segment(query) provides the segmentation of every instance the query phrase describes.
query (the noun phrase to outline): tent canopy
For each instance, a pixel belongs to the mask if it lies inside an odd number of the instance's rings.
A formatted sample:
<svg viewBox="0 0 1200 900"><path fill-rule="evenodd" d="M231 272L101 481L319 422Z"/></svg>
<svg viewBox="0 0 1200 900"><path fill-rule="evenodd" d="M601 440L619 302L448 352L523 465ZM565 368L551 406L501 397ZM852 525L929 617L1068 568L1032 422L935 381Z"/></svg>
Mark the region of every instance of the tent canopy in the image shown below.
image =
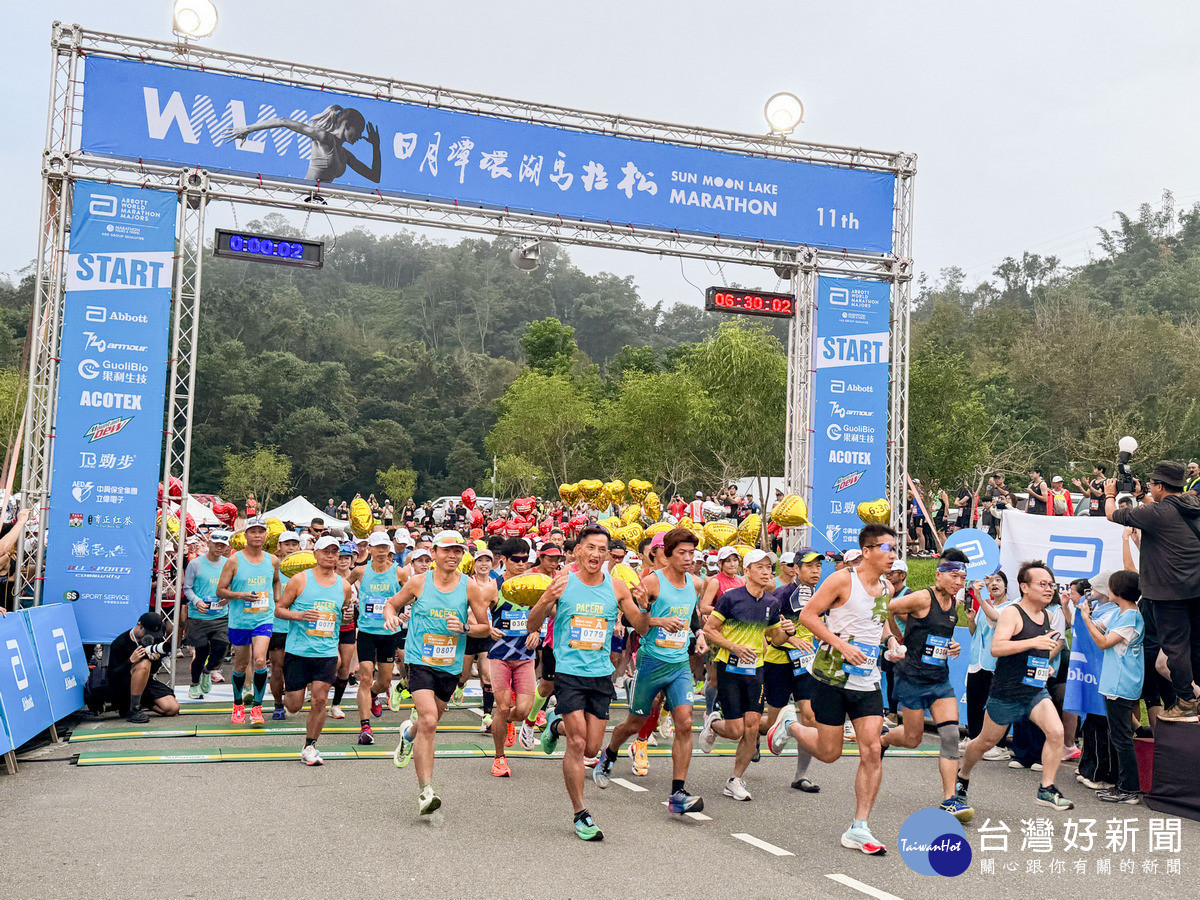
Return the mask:
<svg viewBox="0 0 1200 900"><path fill-rule="evenodd" d="M263 513L264 517L275 517L285 522L289 521L298 526L307 526L314 517L324 518L326 526L349 529L349 522L327 516L322 510L312 504L304 496L299 495L294 498L273 509Z"/></svg>
<svg viewBox="0 0 1200 900"><path fill-rule="evenodd" d="M207 525L218 526L222 524L219 519L215 516L210 508L199 501L194 497L189 495L186 499L185 509L186 513L190 514L197 525Z"/></svg>

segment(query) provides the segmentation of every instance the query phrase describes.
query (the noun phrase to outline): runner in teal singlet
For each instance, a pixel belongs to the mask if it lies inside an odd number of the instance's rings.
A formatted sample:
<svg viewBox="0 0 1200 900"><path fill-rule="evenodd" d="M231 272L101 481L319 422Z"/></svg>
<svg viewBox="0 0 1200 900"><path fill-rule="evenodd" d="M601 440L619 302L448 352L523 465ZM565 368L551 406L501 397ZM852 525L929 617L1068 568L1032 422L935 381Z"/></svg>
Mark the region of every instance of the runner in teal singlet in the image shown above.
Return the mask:
<svg viewBox="0 0 1200 900"><path fill-rule="evenodd" d="M269 645L269 686L275 705L272 715L272 721L286 720L286 711L283 699L285 686L283 669L286 646L286 639L290 629L290 622L276 616L273 623L273 631ZM282 560L300 549L300 537L295 531L284 531L278 539L278 559ZM286 588L288 576L281 571L280 576L281 591Z"/></svg>
<svg viewBox="0 0 1200 900"><path fill-rule="evenodd" d="M217 601L216 590L229 549L230 533L225 530L218 530L209 535L207 553L189 562L186 569L183 590L189 603L185 642L194 649L191 671L190 699L200 699L211 690L210 669L218 667L223 662L228 643L228 608Z"/></svg>
<svg viewBox="0 0 1200 900"><path fill-rule="evenodd" d="M385 532L373 532L367 541L371 558L367 566L355 568L350 576L351 585L357 585L358 599L358 629L357 644L359 660L357 702L361 729L358 742L361 746L373 744L374 740L368 716L381 717L383 709L382 699L390 690L396 644L396 634L388 630L384 622L384 608L386 601L400 590L390 539Z"/></svg>

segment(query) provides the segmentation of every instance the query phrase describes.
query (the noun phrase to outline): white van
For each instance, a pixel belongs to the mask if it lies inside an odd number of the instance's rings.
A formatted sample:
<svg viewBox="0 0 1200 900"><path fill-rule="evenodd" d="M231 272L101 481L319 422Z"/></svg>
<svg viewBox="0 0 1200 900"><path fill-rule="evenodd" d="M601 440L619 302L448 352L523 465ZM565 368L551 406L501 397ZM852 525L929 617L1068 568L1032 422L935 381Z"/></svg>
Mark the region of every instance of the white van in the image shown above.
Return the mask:
<svg viewBox="0 0 1200 900"><path fill-rule="evenodd" d="M444 524L448 511L453 510L461 500L461 494L452 496L442 496L434 499L432 509L434 521L439 526ZM476 503L486 514L490 514L495 502L494 498L481 496L476 498Z"/></svg>

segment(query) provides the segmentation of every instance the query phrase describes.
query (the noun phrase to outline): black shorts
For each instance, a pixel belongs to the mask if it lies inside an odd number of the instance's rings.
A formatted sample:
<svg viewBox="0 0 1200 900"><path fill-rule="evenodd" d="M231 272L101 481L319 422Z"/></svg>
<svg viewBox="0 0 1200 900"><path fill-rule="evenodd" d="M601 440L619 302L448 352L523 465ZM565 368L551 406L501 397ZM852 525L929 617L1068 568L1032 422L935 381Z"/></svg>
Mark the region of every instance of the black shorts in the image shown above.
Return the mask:
<svg viewBox="0 0 1200 900"><path fill-rule="evenodd" d="M467 636L464 652L466 656L482 654L486 655L494 643L491 638L483 638Z"/></svg>
<svg viewBox="0 0 1200 900"><path fill-rule="evenodd" d="M878 687L869 691L849 690L831 686L813 677L810 687L810 701L815 719L820 724L831 726L842 727L847 719L853 721L859 718L875 716L883 717L883 703L881 691Z"/></svg>
<svg viewBox="0 0 1200 900"><path fill-rule="evenodd" d="M339 637L338 641L339 645L354 645L357 641L357 630L354 628L344 630L339 631Z"/></svg>
<svg viewBox="0 0 1200 900"><path fill-rule="evenodd" d="M185 645L196 648L209 647L213 642L228 643L228 624L226 618L207 620L190 618L187 623L187 631L184 641Z"/></svg>
<svg viewBox="0 0 1200 900"><path fill-rule="evenodd" d="M358 630L357 635L357 654L360 662L385 663L393 663L397 648L397 636L394 632L381 635Z"/></svg>
<svg viewBox="0 0 1200 900"><path fill-rule="evenodd" d="M290 693L302 691L311 683L320 682L331 686L335 680L338 660L336 656L330 657L309 657L285 653L283 668L286 692Z"/></svg>
<svg viewBox="0 0 1200 900"><path fill-rule="evenodd" d="M408 669L408 690L414 694L420 690L432 690L436 698L444 703L450 702L459 685L459 674L440 671L431 667L417 664L409 664Z"/></svg>
<svg viewBox="0 0 1200 900"><path fill-rule="evenodd" d="M717 697L723 720L735 720L743 718L747 713L763 713L763 676L760 668L755 676L728 673L724 662L718 661L716 665L717 669Z"/></svg>
<svg viewBox="0 0 1200 900"><path fill-rule="evenodd" d="M556 711L561 716L578 710L604 721L609 718L609 708L615 696L615 692L611 676L578 676L565 673L557 673L555 681Z"/></svg>
<svg viewBox="0 0 1200 900"><path fill-rule="evenodd" d="M541 679L548 681L554 681L556 674L556 664L554 652L552 647L543 646L541 650Z"/></svg>
<svg viewBox="0 0 1200 900"><path fill-rule="evenodd" d="M140 709L153 710L156 701L168 697L174 697L174 692L169 686L153 677L150 677L141 697ZM131 685L129 680L114 682L109 683L109 702L116 706L122 716L128 715L130 710L131 692Z"/></svg>
<svg viewBox="0 0 1200 900"><path fill-rule="evenodd" d="M784 663L765 662L763 668L763 693L766 704L777 709L781 709L788 705L793 698L797 701L809 699L811 676L807 671L796 672L791 661Z"/></svg>
<svg viewBox="0 0 1200 900"><path fill-rule="evenodd" d="M280 651L285 650L288 632L273 632L271 636L268 648L269 652Z"/></svg>

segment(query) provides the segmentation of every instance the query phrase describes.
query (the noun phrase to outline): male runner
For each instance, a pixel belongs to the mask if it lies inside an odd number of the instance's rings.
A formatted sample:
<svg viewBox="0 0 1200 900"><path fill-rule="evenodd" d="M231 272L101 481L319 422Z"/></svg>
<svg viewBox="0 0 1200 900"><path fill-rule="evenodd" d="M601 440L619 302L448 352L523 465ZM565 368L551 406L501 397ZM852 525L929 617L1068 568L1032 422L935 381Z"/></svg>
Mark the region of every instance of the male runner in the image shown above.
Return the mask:
<svg viewBox="0 0 1200 900"><path fill-rule="evenodd" d="M284 665L287 634L290 629L290 622L276 616L273 621L273 629L269 645L269 683L275 706L272 715L272 721L286 720L286 711L284 701ZM278 542L278 559L282 560L300 548L301 540L295 531L285 531L280 536ZM281 570L280 579L281 590L285 588L289 578Z"/></svg>
<svg viewBox="0 0 1200 900"><path fill-rule="evenodd" d="M723 547L718 551L716 560L718 567L717 572L706 580L699 606L699 614L702 623L706 623L717 601L726 591L743 586L744 580L737 574L740 558L736 549L732 547ZM717 700L717 686L716 647L709 643L706 658L704 692L707 715L714 711Z"/></svg>
<svg viewBox="0 0 1200 900"><path fill-rule="evenodd" d="M780 623L767 632L767 642L763 668L764 692L767 714L760 723L760 735L768 733L783 709L795 701L799 719L804 725L815 726L810 699L812 677L808 671L814 655L812 634L799 623L799 617L820 579L822 555L810 548L803 548L792 554L784 553L784 559L791 555L792 561L785 570L789 579L773 592L780 606ZM820 787L806 777L810 757L799 753L796 777L791 787L809 793L819 793Z"/></svg>
<svg viewBox="0 0 1200 900"><path fill-rule="evenodd" d="M338 541L331 536L322 536L315 544L316 567L290 578L277 604L276 616L292 623L287 634L284 666L286 687L285 702L287 710L297 714L303 706L306 688L311 686L310 710L307 717L305 745L299 757L308 766L324 765L316 744L326 719L326 701L336 673L338 652L338 623L351 612L351 593L349 584L337 573Z"/></svg>
<svg viewBox="0 0 1200 900"><path fill-rule="evenodd" d="M211 690L210 670L219 667L223 662L228 643L228 607L219 603L216 590L229 549L230 533L222 529L209 534L207 553L189 562L185 570L184 593L189 603L186 642L195 652L191 666L190 699L200 699Z"/></svg>
<svg viewBox="0 0 1200 900"><path fill-rule="evenodd" d="M389 695L389 709L394 712L399 711L404 701L411 699L411 693L408 689L408 681L407 666L404 661L405 647L407 640L411 609L407 608L400 612L399 620L400 624L396 634L397 649L395 659L394 670L397 675L396 683ZM424 575L432 565L431 551L425 547L411 551L407 565L398 570L397 575L401 588L415 575Z"/></svg>
<svg viewBox="0 0 1200 900"><path fill-rule="evenodd" d="M799 743L798 751L830 764L842 756L845 719L850 718L859 748L859 762L855 782L856 810L852 825L841 837L841 844L869 855L885 855L886 849L870 832L867 820L881 784L881 737L883 713L878 658L887 618L891 587L885 577L895 559L897 544L895 531L885 524L868 524L858 534L862 557L857 567L833 573L821 585L800 614L799 625L809 630L822 644L811 665L810 703L817 726L800 725L792 708L784 709L767 736L771 752L778 756L792 737Z"/></svg>
<svg viewBox="0 0 1200 900"><path fill-rule="evenodd" d="M390 691L397 635L384 624L384 608L386 601L400 591L396 565L393 559L392 542L385 532L374 532L367 538L371 559L369 565L351 571L350 583L357 586L358 610L357 651L359 660L357 702L360 721L359 745L370 745L375 742L367 712L379 719L382 715L382 696Z"/></svg>
<svg viewBox="0 0 1200 900"><path fill-rule="evenodd" d="M229 637L234 649L232 677L233 703L231 723L241 725L246 723L244 704L245 669L253 656L253 703L250 719L252 725L265 725L261 706L268 680L267 657L273 625L275 603L280 591L278 560L264 551L268 527L263 519L255 517L248 520L245 531L246 548L231 555L225 562L217 588L217 597L229 606Z"/></svg>
<svg viewBox="0 0 1200 900"><path fill-rule="evenodd" d="M649 629L640 646L628 718L615 728L608 746L593 770L593 781L601 788L607 788L622 743L642 728L659 694L664 694L675 725L672 749L673 779L668 802L670 811L679 814L703 810L703 799L687 792L684 786L692 755L692 705L690 701L691 679L689 659L690 623L698 601L697 589L689 570L697 541L689 529L677 528L664 536L665 568L647 575L641 584L649 600Z"/></svg>
<svg viewBox="0 0 1200 900"><path fill-rule="evenodd" d="M1063 749L1063 725L1045 686L1049 676L1049 655L1053 653L1062 635L1051 631L1050 618L1046 608L1054 597L1055 577L1044 561L1036 560L1022 564L1017 575L1021 600L1002 609L992 640L991 653L996 660L996 668L986 705L982 731L967 745L959 770L956 787L957 798L965 803L971 771L985 752L996 745L1012 723L1027 717L1045 733L1041 781L1036 797L1036 803L1063 811L1074 809L1074 804L1063 796L1054 784Z"/></svg>
<svg viewBox="0 0 1200 900"><path fill-rule="evenodd" d="M743 776L754 755L763 707L763 663L766 631L779 619L779 605L771 592L774 585L774 557L765 550L753 549L744 558L745 585L723 593L705 623L705 635L710 646L716 648L717 688L720 710L707 714L699 739L701 752L710 753L718 736L738 742L733 771L723 790L724 795L739 801L750 801L752 797L746 786Z"/></svg>
<svg viewBox="0 0 1200 900"><path fill-rule="evenodd" d="M561 735L568 740L563 762L564 781L574 810L574 825L579 839L599 842L604 836L583 803L584 757L599 754L614 693L612 675L614 670L610 657L611 637L618 614L622 614L640 635L648 633L649 617L641 608L626 584L601 570L608 548L608 532L600 526L585 526L579 533L575 550L576 572L561 570L531 610L526 624L529 635L537 634L543 621L553 613L557 671L555 681L557 705L548 718L542 737L542 751L552 754ZM637 593L645 596L639 585Z"/></svg>
<svg viewBox="0 0 1200 900"><path fill-rule="evenodd" d="M459 532L444 530L434 538L434 567L428 573L411 577L397 594L386 601L384 614L386 626L393 631L400 627L399 611L411 604L412 608L405 654L416 719L402 726L400 741L394 754L394 764L403 769L415 754L419 789L418 814L429 815L442 805L432 783L435 736L437 725L457 687L465 649L465 636L487 629L487 602L477 582L458 571L466 545ZM468 626L468 610L472 613L479 624Z"/></svg>
<svg viewBox="0 0 1200 900"><path fill-rule="evenodd" d="M896 702L902 717L902 728L889 731L882 739L882 749L897 746L911 749L919 746L924 732L924 711L929 708L939 739L939 766L944 798L940 808L966 823L974 817L974 810L956 796L955 781L960 754L957 697L949 679L949 659L957 656L961 649L953 638L958 613L957 594L965 588L968 558L960 549L948 548L942 551L937 567L934 587L892 597L889 606L895 632L900 631L894 620L899 617L905 618L904 642L905 654L896 666Z"/></svg>

